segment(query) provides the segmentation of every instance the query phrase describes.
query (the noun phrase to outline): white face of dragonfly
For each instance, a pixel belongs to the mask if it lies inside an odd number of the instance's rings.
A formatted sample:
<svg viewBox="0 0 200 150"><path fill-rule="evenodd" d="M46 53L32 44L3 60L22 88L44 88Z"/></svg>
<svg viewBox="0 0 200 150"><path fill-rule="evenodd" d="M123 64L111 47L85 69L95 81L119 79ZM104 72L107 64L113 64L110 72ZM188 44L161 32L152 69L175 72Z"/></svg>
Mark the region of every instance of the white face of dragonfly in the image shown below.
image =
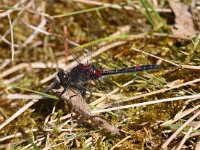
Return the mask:
<svg viewBox="0 0 200 150"><path fill-rule="evenodd" d="M61 81L57 73L55 77L56 79L56 80L60 85Z"/></svg>
<svg viewBox="0 0 200 150"><path fill-rule="evenodd" d="M65 70L60 70L56 75L55 77L58 83L61 84L66 84L67 83L69 79L68 75L63 71Z"/></svg>

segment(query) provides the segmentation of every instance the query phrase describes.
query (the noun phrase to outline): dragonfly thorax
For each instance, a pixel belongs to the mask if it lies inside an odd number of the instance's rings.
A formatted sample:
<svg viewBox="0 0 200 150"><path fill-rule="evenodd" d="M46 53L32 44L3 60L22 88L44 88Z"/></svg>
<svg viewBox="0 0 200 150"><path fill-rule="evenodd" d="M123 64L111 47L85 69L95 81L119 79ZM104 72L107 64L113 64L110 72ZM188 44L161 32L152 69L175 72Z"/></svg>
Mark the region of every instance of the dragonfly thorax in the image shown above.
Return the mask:
<svg viewBox="0 0 200 150"><path fill-rule="evenodd" d="M91 65L86 65L79 63L81 64L79 64L71 70L70 74L68 75L70 75L70 79L74 82L82 81L83 82L85 81L98 79L100 77L101 73L100 73L101 71L96 69Z"/></svg>

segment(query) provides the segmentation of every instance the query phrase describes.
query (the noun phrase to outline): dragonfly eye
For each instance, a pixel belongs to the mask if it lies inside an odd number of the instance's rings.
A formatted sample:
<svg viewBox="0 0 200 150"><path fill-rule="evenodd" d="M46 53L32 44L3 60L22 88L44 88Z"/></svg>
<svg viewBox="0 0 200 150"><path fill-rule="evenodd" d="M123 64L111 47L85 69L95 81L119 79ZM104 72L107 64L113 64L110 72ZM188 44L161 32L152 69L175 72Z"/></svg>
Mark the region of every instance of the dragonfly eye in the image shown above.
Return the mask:
<svg viewBox="0 0 200 150"><path fill-rule="evenodd" d="M55 77L58 82L61 83L67 79L67 75L65 74L64 70L60 70L56 75L56 77Z"/></svg>

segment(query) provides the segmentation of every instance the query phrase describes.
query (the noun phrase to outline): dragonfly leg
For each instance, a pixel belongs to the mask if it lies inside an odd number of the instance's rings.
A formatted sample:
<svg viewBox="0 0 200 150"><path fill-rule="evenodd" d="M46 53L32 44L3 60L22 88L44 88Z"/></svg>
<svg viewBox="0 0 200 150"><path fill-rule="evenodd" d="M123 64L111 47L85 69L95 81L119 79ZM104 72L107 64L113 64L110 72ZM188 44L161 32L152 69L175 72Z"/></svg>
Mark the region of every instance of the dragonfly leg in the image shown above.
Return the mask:
<svg viewBox="0 0 200 150"><path fill-rule="evenodd" d="M61 97L64 93L65 93L69 86L69 84L65 85L67 86L63 86L64 89L63 90L60 94Z"/></svg>
<svg viewBox="0 0 200 150"><path fill-rule="evenodd" d="M71 86L79 90L81 94L81 95L85 95L86 91L87 91L85 87L84 87L80 84L75 84Z"/></svg>
<svg viewBox="0 0 200 150"><path fill-rule="evenodd" d="M88 88L86 87L88 86L84 86L82 85L78 84L73 86L78 89L83 97L86 95L86 91L90 92L89 93L89 96L86 101L89 102L90 102L90 101L92 97L92 91Z"/></svg>
<svg viewBox="0 0 200 150"><path fill-rule="evenodd" d="M89 92L89 96L86 100L87 103L91 103L90 102L92 98L92 93L91 89L87 88L86 90Z"/></svg>

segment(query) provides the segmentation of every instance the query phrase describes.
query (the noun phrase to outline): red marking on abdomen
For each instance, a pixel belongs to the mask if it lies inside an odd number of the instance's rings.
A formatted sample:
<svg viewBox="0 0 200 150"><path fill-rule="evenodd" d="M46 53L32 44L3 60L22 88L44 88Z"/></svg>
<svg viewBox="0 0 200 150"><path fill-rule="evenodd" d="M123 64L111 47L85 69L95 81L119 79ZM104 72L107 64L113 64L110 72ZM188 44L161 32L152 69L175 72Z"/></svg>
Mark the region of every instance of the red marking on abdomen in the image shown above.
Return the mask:
<svg viewBox="0 0 200 150"><path fill-rule="evenodd" d="M136 69L141 69L141 66L135 66Z"/></svg>

